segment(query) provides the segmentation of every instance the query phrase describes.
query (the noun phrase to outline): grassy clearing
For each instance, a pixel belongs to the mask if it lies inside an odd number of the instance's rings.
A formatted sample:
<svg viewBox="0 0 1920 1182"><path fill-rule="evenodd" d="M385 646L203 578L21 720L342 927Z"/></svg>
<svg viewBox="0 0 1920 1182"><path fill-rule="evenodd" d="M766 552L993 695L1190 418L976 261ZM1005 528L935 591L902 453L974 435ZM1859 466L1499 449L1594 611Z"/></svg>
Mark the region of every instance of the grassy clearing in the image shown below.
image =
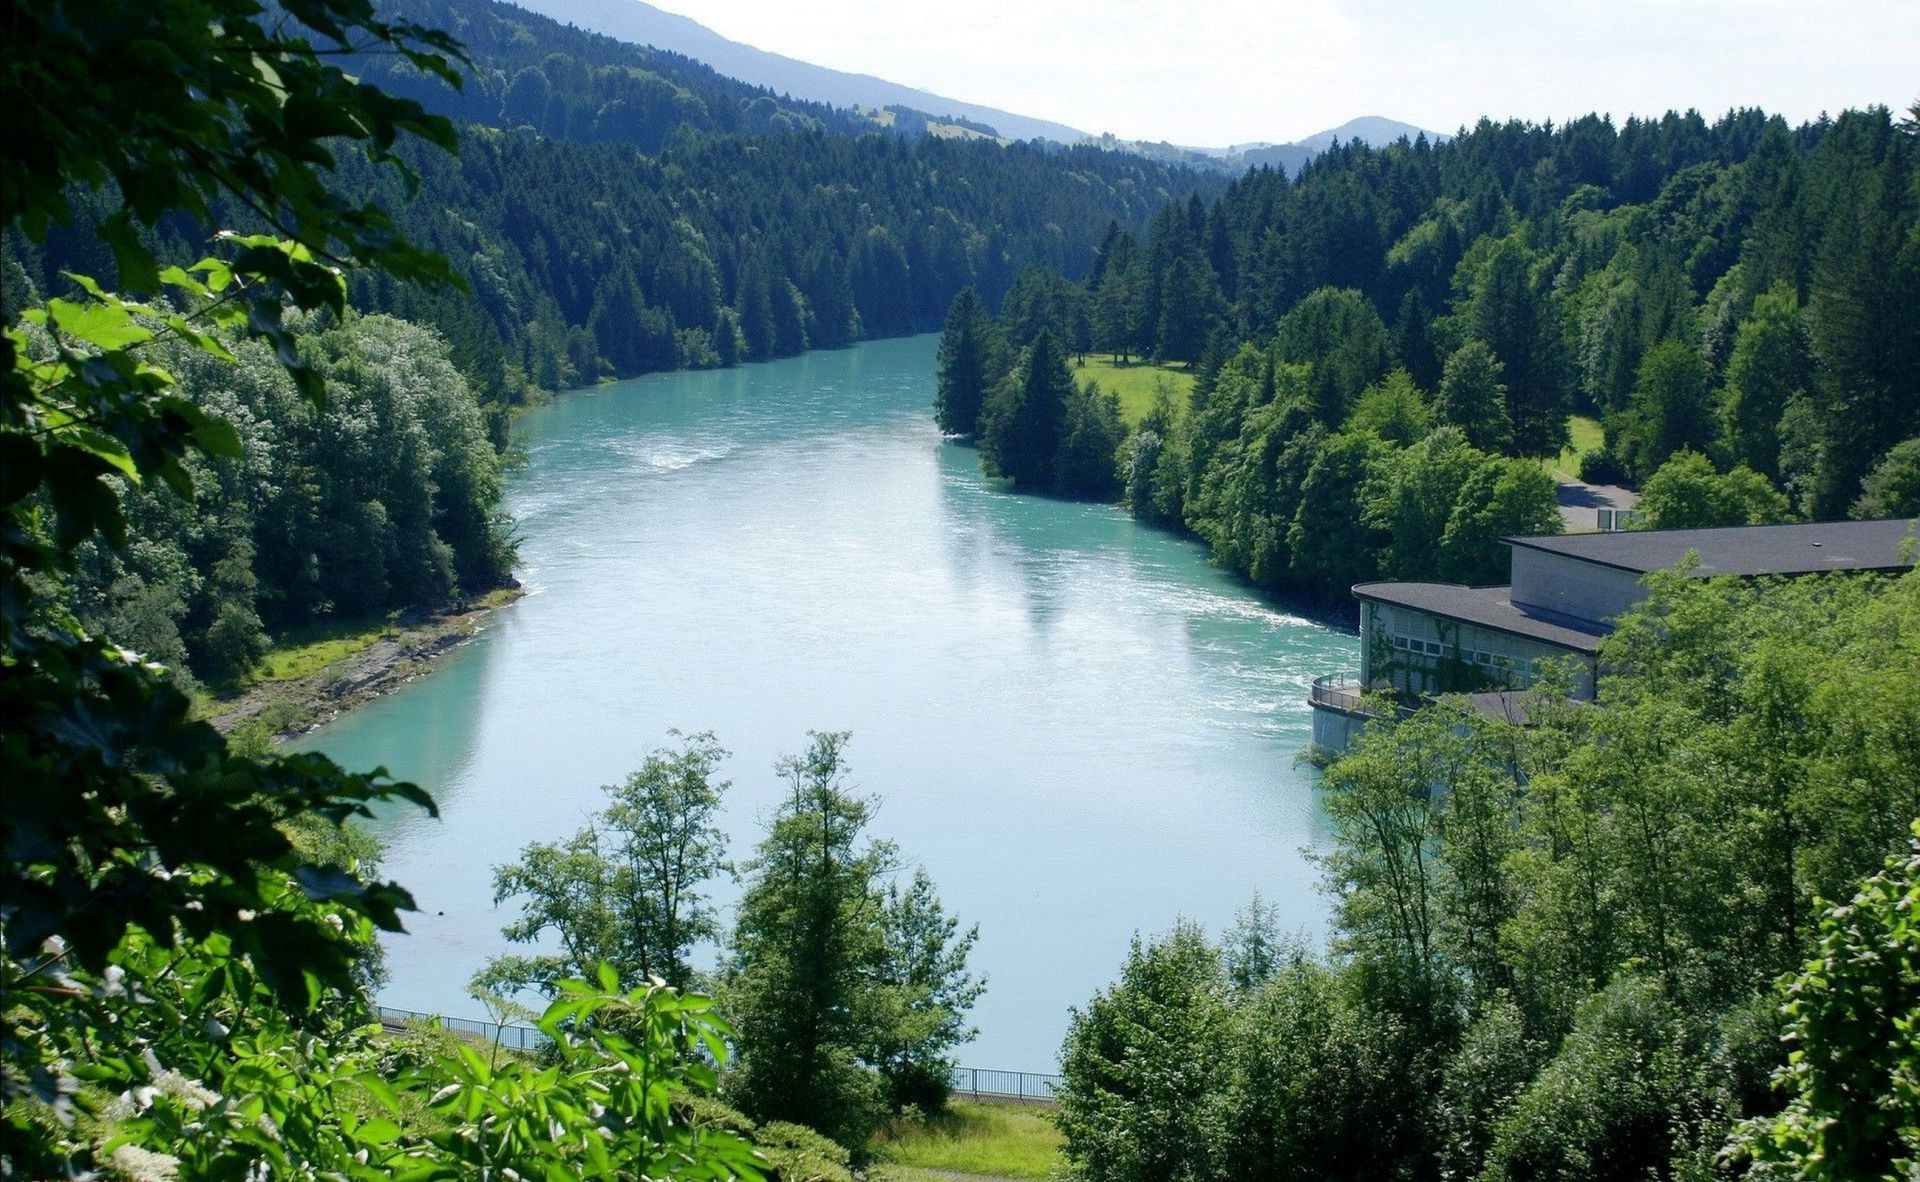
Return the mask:
<svg viewBox="0 0 1920 1182"><path fill-rule="evenodd" d="M396 635L396 624L389 617L373 620L327 621L296 630L279 639L253 670L251 680L256 683L295 680L310 676L329 666L369 647L384 637Z"/></svg>
<svg viewBox="0 0 1920 1182"><path fill-rule="evenodd" d="M1557 456L1540 462L1550 473L1557 472L1578 480L1581 455L1589 451L1599 450L1604 447L1604 431L1598 419L1583 415L1572 415L1569 419L1570 444Z"/></svg>
<svg viewBox="0 0 1920 1182"><path fill-rule="evenodd" d="M923 1170L945 1170L1010 1179L1049 1179L1063 1163L1060 1156L1061 1137L1047 1109L1029 1105L955 1099L944 1114L915 1121L896 1120L883 1129L871 1148L882 1167L872 1176L892 1182L917 1182Z"/></svg>
<svg viewBox="0 0 1920 1182"><path fill-rule="evenodd" d="M1109 357L1088 355L1082 363L1074 363L1072 370L1076 383L1094 380L1102 389L1119 395L1123 420L1130 428L1142 421L1151 408L1159 385L1164 382L1173 394L1176 410L1183 413L1194 382L1194 372L1182 366L1153 364L1149 362L1116 363Z"/></svg>
<svg viewBox="0 0 1920 1182"><path fill-rule="evenodd" d="M292 631L276 639L268 652L250 673L246 683L253 684L299 680L313 675L370 647L380 640L398 638L402 632L398 613L383 618L325 621ZM519 597L521 593L517 588L500 588L468 601L471 607L484 610L501 606Z"/></svg>

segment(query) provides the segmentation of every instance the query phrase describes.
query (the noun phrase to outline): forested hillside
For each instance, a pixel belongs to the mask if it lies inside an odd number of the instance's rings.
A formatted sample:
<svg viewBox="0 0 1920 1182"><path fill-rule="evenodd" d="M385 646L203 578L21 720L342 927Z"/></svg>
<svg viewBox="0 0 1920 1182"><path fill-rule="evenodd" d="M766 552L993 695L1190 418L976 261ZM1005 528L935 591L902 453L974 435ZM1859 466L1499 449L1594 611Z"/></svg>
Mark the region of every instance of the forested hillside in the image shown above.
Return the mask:
<svg viewBox="0 0 1920 1182"><path fill-rule="evenodd" d="M1060 153L980 142L796 133L768 136L683 136L656 158L627 149L469 126L459 160L419 160L430 201L409 203L395 182L375 190L408 234L461 261L474 293L424 292L373 279L355 291L360 304L432 324L446 334L480 381L554 389L658 370L725 365L937 328L953 294L973 284L997 299L1028 266L1082 274L1111 219L1139 225L1163 202L1199 181L1120 154L1080 148Z"/></svg>
<svg viewBox="0 0 1920 1182"><path fill-rule="evenodd" d="M1562 463L1599 482L1646 483L1651 523L1681 526L1920 511L1912 493L1920 402L1920 124L1877 108L1794 129L1755 110L1708 122L1691 113L1616 126L1593 116L1559 127L1487 122L1446 145L1343 146L1314 161L1295 183L1267 170L1248 174L1210 205L1196 197L1161 209L1144 238L1116 227L1082 284L1046 283L1044 306L1017 300L986 382L1025 371L1025 350L1042 327L1075 352L1099 351L1190 364L1198 373L1191 407L1170 406L1138 432L1118 460L1135 513L1198 532L1230 566L1275 592L1339 601L1350 583L1375 576L1483 580L1496 575L1495 537L1555 528L1551 483L1521 460L1561 453L1575 411L1604 424L1605 447ZM989 466L1005 443L982 423L949 423L949 430L980 437Z"/></svg>
<svg viewBox="0 0 1920 1182"><path fill-rule="evenodd" d="M346 200L375 206L401 236L445 256L468 287L422 286L377 269L349 273L350 305L420 326L353 324L317 336L350 352L379 335L395 353L394 365L329 364L342 395L323 410L300 410L250 363L237 373L189 366L184 384L203 404L234 410L253 458L219 477L224 494L187 507L137 495L130 551L81 565L72 596L84 619L216 683L243 674L271 636L321 620L366 619L487 589L509 576L506 530L497 515L499 459L471 453L468 419L500 449L511 409L542 392L661 370L727 365L936 328L955 293L972 285L997 300L1024 270L1081 275L1110 223L1142 228L1154 209L1218 181L1099 149L1054 150L882 133L870 122L824 106L783 100L671 54L617 43L490 0L397 0L388 16L452 30L467 44L462 91L394 56L365 58L363 77L460 121L458 157L403 142L397 149L413 179L361 156L342 156L329 178ZM7 307L14 310L71 290L61 272L113 276L116 255L94 231L121 203L106 190L75 195L76 219L35 242L15 233L5 237ZM258 228L255 212L216 204L205 219L172 213L145 236L163 258L184 263L199 256L211 225Z"/></svg>
<svg viewBox="0 0 1920 1182"><path fill-rule="evenodd" d="M1137 229L1166 201L1220 189L1221 179L1092 148L1056 150L900 135L826 106L778 98L676 55L615 42L491 0L394 0L383 12L456 32L469 58L460 92L395 57L364 61L365 78L462 123L458 160L400 146L422 179L417 193L358 158L343 158L333 180L351 199L375 202L406 236L446 254L473 290L420 289L377 276L354 279L353 305L426 324L442 333L479 396L498 411L529 394L659 370L723 365L937 328L950 299L971 283L996 302L1025 267L1082 275L1110 221ZM112 273L111 257L85 226L52 232L43 248L12 239L7 248L40 292L60 291L59 270ZM175 218L161 227L163 253L187 259L204 228ZM246 211L228 210L222 223L249 225ZM94 220L111 213L112 200L99 201Z"/></svg>
<svg viewBox="0 0 1920 1182"><path fill-rule="evenodd" d="M397 57L367 60L360 74L367 81L456 120L507 128L522 127L552 138L623 144L657 154L680 129L707 134L748 134L819 130L851 135L883 129L874 119L821 103L797 100L721 75L704 64L663 49L626 43L560 23L513 5L469 0L385 0L378 6L385 15L448 31L462 43L468 62L459 92Z"/></svg>

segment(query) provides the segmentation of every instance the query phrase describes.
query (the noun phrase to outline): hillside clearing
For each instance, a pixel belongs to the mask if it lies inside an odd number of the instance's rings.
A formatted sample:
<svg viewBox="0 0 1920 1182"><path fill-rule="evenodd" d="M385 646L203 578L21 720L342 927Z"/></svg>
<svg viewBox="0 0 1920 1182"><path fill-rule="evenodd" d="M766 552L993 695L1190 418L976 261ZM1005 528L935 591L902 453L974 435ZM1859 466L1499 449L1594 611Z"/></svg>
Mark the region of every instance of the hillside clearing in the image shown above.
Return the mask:
<svg viewBox="0 0 1920 1182"><path fill-rule="evenodd" d="M1166 388L1173 397L1176 415L1184 413L1195 379L1194 371L1182 366L1153 364L1146 362L1117 363L1111 359L1089 356L1073 363L1072 370L1076 383L1095 381L1102 390L1119 396L1123 422L1130 428L1137 426L1149 412L1159 389Z"/></svg>

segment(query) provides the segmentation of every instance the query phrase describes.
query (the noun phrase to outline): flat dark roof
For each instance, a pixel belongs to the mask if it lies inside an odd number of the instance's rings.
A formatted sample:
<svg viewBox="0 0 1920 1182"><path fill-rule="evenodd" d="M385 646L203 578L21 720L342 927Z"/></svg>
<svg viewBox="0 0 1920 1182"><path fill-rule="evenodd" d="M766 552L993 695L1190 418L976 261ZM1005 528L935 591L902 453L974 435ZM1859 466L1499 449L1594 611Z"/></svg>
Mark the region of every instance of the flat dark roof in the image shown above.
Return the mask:
<svg viewBox="0 0 1920 1182"><path fill-rule="evenodd" d="M1901 542L1916 535L1916 520L1900 519L1673 530L1655 530L1552 536L1509 537L1501 540L1512 546L1534 549L1641 574L1678 565L1690 551L1699 555L1698 576L1727 575L1751 576L1853 571L1895 571L1914 566L1912 559L1901 561Z"/></svg>
<svg viewBox="0 0 1920 1182"><path fill-rule="evenodd" d="M1600 640L1612 630L1556 613L1514 605L1508 586L1474 588L1451 584L1407 582L1375 582L1356 585L1351 589L1357 598L1403 607L1463 623L1471 624L1588 654L1597 654Z"/></svg>

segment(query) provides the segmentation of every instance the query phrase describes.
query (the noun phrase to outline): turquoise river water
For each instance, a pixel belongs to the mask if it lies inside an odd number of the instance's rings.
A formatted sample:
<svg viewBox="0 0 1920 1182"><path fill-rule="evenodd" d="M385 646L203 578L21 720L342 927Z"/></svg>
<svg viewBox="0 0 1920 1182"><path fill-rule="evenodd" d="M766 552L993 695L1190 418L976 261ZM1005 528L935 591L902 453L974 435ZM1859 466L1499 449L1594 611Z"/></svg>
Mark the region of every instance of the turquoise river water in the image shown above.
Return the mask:
<svg viewBox="0 0 1920 1182"><path fill-rule="evenodd" d="M1209 564L1202 546L1134 523L1120 509L1008 494L981 479L974 451L942 442L930 418L936 339L922 336L719 372L663 375L565 395L523 421L527 462L510 486L527 594L426 677L315 732L304 742L358 768L380 764L433 792L443 816L384 816L388 874L412 888L422 909L388 945L387 1005L479 1018L465 982L489 955L507 950L498 930L511 912L491 903L491 870L531 841L565 838L671 728L715 731L730 752L724 825L744 862L780 795L773 762L804 747L808 729L850 730L853 780L882 802L872 829L933 875L947 909L981 929L972 963L989 977L965 1065L1050 1072L1070 1013L1116 976L1131 939L1191 917L1218 934L1256 892L1280 907L1285 926L1317 939L1327 911L1306 852L1328 840L1314 773L1296 758L1308 741L1307 687L1314 676L1354 664L1354 638L1269 606ZM738 891L724 882L713 893L724 906Z"/></svg>

